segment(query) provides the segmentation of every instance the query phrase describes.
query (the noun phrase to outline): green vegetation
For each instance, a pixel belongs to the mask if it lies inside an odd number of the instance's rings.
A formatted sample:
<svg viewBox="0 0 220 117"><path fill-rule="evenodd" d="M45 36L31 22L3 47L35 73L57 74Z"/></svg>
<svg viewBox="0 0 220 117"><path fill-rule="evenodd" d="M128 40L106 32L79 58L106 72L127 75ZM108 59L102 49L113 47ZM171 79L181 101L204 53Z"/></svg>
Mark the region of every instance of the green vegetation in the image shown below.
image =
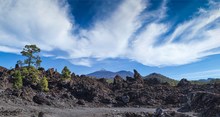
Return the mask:
<svg viewBox="0 0 220 117"><path fill-rule="evenodd" d="M62 80L70 80L71 78L71 71L66 67L68 66L65 66L62 71Z"/></svg>
<svg viewBox="0 0 220 117"><path fill-rule="evenodd" d="M26 67L22 67L24 68L21 68L21 74L24 79L26 75L27 77L29 74L29 72L27 68Z"/></svg>
<svg viewBox="0 0 220 117"><path fill-rule="evenodd" d="M107 79L106 81L109 83L113 83L113 79Z"/></svg>
<svg viewBox="0 0 220 117"><path fill-rule="evenodd" d="M25 45L25 46L21 52L22 55L28 58L23 61L25 62L23 62L20 60L17 61L17 65L20 67L19 71L21 75L21 76L23 79L27 79L27 81L28 81L32 84L38 84L40 80L39 77L40 74L38 70L36 69L39 68L42 61L41 60L39 55L40 51L40 47L39 49L36 45ZM34 64L36 67L35 69L33 66ZM27 66L22 66L26 64L27 64Z"/></svg>
<svg viewBox="0 0 220 117"><path fill-rule="evenodd" d="M46 77L43 77L40 81L40 86L42 91L49 91L48 86L48 81Z"/></svg>
<svg viewBox="0 0 220 117"><path fill-rule="evenodd" d="M35 84L39 83L40 79L39 78L40 73L39 72L37 69L31 66L28 71L28 79L32 82L30 83Z"/></svg>
<svg viewBox="0 0 220 117"><path fill-rule="evenodd" d="M32 64L33 64L38 67L39 67L39 66L42 61L40 60L40 56L37 54L40 52L40 48L39 48L35 45L25 45L25 47L24 47L22 52L21 53L22 55L28 57L26 58L28 59L24 60L24 64L27 64L29 68Z"/></svg>
<svg viewBox="0 0 220 117"><path fill-rule="evenodd" d="M14 80L13 87L17 89L18 89L22 88L23 84L23 80L21 74L22 73L18 70L16 70L13 76L14 76Z"/></svg>

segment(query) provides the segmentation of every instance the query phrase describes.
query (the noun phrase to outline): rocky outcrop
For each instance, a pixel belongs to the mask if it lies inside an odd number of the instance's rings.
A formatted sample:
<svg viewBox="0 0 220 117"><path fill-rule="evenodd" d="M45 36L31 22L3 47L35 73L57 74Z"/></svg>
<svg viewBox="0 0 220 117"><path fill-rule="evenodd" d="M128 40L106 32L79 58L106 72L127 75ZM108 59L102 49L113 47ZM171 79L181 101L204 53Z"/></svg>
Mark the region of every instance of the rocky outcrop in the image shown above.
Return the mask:
<svg viewBox="0 0 220 117"><path fill-rule="evenodd" d="M134 69L134 79L139 83L144 83L144 80L143 80L141 75L137 72L138 71Z"/></svg>
<svg viewBox="0 0 220 117"><path fill-rule="evenodd" d="M46 72L46 76L49 78L59 79L60 77L60 73L58 72L56 72L58 71L53 69L55 68L49 68Z"/></svg>
<svg viewBox="0 0 220 117"><path fill-rule="evenodd" d="M8 69L5 68L0 66L0 77L4 76L2 75L5 74L6 76Z"/></svg>
<svg viewBox="0 0 220 117"><path fill-rule="evenodd" d="M183 87L191 85L190 81L189 81L186 79L181 79L179 83L177 85L178 87L182 87L183 85Z"/></svg>
<svg viewBox="0 0 220 117"><path fill-rule="evenodd" d="M0 66L0 72L3 72L9 70L4 67Z"/></svg>
<svg viewBox="0 0 220 117"><path fill-rule="evenodd" d="M84 77L82 78L78 78L74 79L74 80L71 85L70 83L69 89L70 91L76 98L85 100L89 102L97 101L106 102L106 100L112 100L108 98L111 98L110 94L112 94L112 91L106 86L102 83L97 81L98 80L87 77Z"/></svg>
<svg viewBox="0 0 220 117"><path fill-rule="evenodd" d="M113 90L115 90L122 89L124 86L125 82L123 78L118 75L116 75L113 82Z"/></svg>

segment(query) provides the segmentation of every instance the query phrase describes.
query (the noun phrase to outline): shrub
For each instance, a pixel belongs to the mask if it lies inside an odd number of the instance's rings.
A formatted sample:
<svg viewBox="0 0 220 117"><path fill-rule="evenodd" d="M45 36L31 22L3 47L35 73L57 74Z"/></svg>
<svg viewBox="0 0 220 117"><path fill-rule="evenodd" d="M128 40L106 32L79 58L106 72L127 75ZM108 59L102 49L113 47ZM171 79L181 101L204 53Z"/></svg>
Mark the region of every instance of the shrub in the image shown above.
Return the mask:
<svg viewBox="0 0 220 117"><path fill-rule="evenodd" d="M27 77L29 73L27 68L25 67L24 66L21 70L21 74L23 78Z"/></svg>
<svg viewBox="0 0 220 117"><path fill-rule="evenodd" d="M40 74L38 70L32 66L28 68L30 69L28 70L29 72L28 78L29 78L32 84L36 84L39 83L40 79L39 78L39 74Z"/></svg>
<svg viewBox="0 0 220 117"><path fill-rule="evenodd" d="M62 71L62 80L66 80L71 79L71 71L66 67L68 66L65 66Z"/></svg>
<svg viewBox="0 0 220 117"><path fill-rule="evenodd" d="M16 70L14 74L14 78L13 87L17 89L18 89L22 88L23 84L23 80L21 74L21 72L17 70Z"/></svg>
<svg viewBox="0 0 220 117"><path fill-rule="evenodd" d="M40 81L40 86L42 91L49 91L48 86L48 81L46 77L43 77Z"/></svg>

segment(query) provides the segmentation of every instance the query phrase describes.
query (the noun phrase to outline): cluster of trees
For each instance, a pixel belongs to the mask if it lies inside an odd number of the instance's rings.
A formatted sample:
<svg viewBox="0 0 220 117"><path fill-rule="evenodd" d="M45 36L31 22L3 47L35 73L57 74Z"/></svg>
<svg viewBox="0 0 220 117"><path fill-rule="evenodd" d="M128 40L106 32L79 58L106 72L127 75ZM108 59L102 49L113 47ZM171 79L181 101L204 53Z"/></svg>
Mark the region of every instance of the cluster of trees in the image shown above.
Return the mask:
<svg viewBox="0 0 220 117"><path fill-rule="evenodd" d="M26 45L21 53L22 55L26 57L27 58L23 61L19 60L16 65L15 70L12 74L13 78L13 84L14 88L19 89L23 87L23 82L24 80L30 84L33 85L38 85L42 91L49 91L48 84L48 79L44 74L40 72L40 65L42 61L39 55L39 54L41 50L35 45ZM65 66L62 71L61 78L61 80L70 80L71 78L71 71Z"/></svg>

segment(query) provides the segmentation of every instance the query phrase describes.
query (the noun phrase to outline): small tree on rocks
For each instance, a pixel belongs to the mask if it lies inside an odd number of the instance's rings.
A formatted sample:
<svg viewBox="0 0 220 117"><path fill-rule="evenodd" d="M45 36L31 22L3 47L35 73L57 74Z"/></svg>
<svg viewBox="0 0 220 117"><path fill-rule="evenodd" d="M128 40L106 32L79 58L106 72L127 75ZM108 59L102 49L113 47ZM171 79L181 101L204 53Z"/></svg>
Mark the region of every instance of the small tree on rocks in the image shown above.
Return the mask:
<svg viewBox="0 0 220 117"><path fill-rule="evenodd" d="M21 53L22 55L27 57L27 58L24 62L26 65L27 63L29 68L32 64L36 64L37 60L39 64L40 57L38 55L39 51L40 53L40 48L39 48L35 45L25 45L25 47L24 47L22 52Z"/></svg>
<svg viewBox="0 0 220 117"><path fill-rule="evenodd" d="M23 84L23 80L21 74L22 73L18 70L16 70L13 76L14 76L14 80L13 87L17 89L18 89L22 88Z"/></svg>
<svg viewBox="0 0 220 117"><path fill-rule="evenodd" d="M68 66L65 66L62 71L62 80L66 80L71 79L71 71L66 67Z"/></svg>
<svg viewBox="0 0 220 117"><path fill-rule="evenodd" d="M49 91L48 86L48 81L46 77L43 77L40 81L40 86L42 91Z"/></svg>

